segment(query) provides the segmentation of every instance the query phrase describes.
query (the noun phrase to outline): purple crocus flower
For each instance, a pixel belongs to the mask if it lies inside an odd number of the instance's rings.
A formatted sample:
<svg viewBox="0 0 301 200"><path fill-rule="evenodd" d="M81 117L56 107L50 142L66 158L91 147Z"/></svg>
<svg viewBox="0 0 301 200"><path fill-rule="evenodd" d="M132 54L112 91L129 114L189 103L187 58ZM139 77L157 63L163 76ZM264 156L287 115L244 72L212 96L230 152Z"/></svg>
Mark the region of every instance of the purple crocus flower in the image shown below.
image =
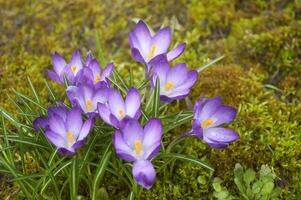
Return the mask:
<svg viewBox="0 0 301 200"><path fill-rule="evenodd" d="M156 173L154 167L150 161L160 150L160 144L162 136L162 127L160 121L154 118L148 121L143 129L141 125L135 120L130 120L126 123L125 127L120 130L116 131L113 136L113 144L116 150L116 154L121 158L127 161L134 162L132 170L133 175L137 183L143 187L148 189L152 187L155 181Z"/></svg>
<svg viewBox="0 0 301 200"><path fill-rule="evenodd" d="M101 69L99 62L95 59L90 58L89 54L86 60L86 67L85 67L81 70L79 72L76 79L76 85L85 84L96 85L94 86L99 87L104 83L108 86L109 86L109 82L108 78L109 78L112 72L113 68L113 64L111 63L106 66L102 72Z"/></svg>
<svg viewBox="0 0 301 200"><path fill-rule="evenodd" d="M48 116L43 118L37 118L34 122L34 128L40 127L45 129L45 135L49 142L56 146L62 154L70 155L75 154L77 148L80 148L84 143L84 141L91 129L93 125L93 119L89 118L84 122L83 122L80 108L75 107L70 110L63 106L58 107L50 107L48 110Z"/></svg>
<svg viewBox="0 0 301 200"><path fill-rule="evenodd" d="M133 31L129 33L129 41L132 53L133 58L147 67L147 74L150 69L150 65L147 65L154 59L159 55L166 54L168 61L170 61L176 58L182 54L187 44L183 43L175 47L174 49L167 53L169 47L171 42L172 36L170 27L166 27L161 29L156 32L154 36L151 35L150 31L145 23L141 19L135 26Z"/></svg>
<svg viewBox="0 0 301 200"><path fill-rule="evenodd" d="M54 71L48 70L48 74L51 79L56 82L57 82L62 85L64 84L64 76L65 74L69 84L74 84L74 81L77 74L82 68L83 66L81 59L80 52L78 51L74 51L76 52L73 52L70 62L67 64L63 57L57 53L55 52L52 56L52 62L54 69Z"/></svg>
<svg viewBox="0 0 301 200"><path fill-rule="evenodd" d="M70 101L74 106L77 105L81 108L84 113L88 114L92 114L92 117L97 111L97 104L100 103L106 104L108 97L109 88L104 84L103 84L98 87L88 84L82 84L78 86L69 86L66 91L66 93Z"/></svg>
<svg viewBox="0 0 301 200"><path fill-rule="evenodd" d="M189 94L191 87L195 84L196 80L197 82L198 74L196 70L192 70L188 71L185 63L180 64L176 64L173 68L170 67L168 62L164 62L160 62L156 63L153 67L153 75L151 83L153 88L154 88L156 81L157 77L159 78L160 82L160 97L162 101L166 102L170 102L177 99L182 99L186 97Z"/></svg>
<svg viewBox="0 0 301 200"><path fill-rule="evenodd" d="M121 95L118 91L114 89L110 89L108 93L108 103L106 104L102 103L98 103L98 112L101 118L107 123L115 127L116 128L122 128L129 119L137 119L140 117L141 113L140 104L141 106L141 97L137 89L133 88L131 88L128 92L128 93L124 101Z"/></svg>
<svg viewBox="0 0 301 200"><path fill-rule="evenodd" d="M236 132L231 129L219 127L220 125L229 123L233 121L236 116L236 109L232 107L223 105L221 97L214 97L206 101L205 98L201 98L194 107L194 114L193 127L192 131L196 136L204 141L212 147L222 149L227 147L230 142L237 140L239 136Z"/></svg>

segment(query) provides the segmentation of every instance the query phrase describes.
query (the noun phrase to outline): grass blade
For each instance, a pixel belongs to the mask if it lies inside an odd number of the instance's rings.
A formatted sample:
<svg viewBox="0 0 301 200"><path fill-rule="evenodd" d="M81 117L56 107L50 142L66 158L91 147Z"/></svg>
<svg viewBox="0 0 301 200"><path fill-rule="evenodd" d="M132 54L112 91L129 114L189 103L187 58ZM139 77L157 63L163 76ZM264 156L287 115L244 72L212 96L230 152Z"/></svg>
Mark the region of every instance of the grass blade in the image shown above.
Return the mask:
<svg viewBox="0 0 301 200"><path fill-rule="evenodd" d="M213 60L208 63L207 63L204 65L198 68L197 71L199 73L207 68L212 65L223 59L225 56L223 56L225 55L221 56Z"/></svg>
<svg viewBox="0 0 301 200"><path fill-rule="evenodd" d="M180 154L170 153L163 153L165 154L160 154L160 157L166 157L178 159L191 162L192 163L196 164L210 170L210 171L214 171L214 169L208 164L203 161L190 156Z"/></svg>
<svg viewBox="0 0 301 200"><path fill-rule="evenodd" d="M111 151L109 150L111 146L111 144L110 144L103 155L103 156L97 168L94 179L93 178L92 189L92 200L97 200L97 189L99 188L99 184L106 170L106 168L109 162L108 162L110 158L111 154Z"/></svg>

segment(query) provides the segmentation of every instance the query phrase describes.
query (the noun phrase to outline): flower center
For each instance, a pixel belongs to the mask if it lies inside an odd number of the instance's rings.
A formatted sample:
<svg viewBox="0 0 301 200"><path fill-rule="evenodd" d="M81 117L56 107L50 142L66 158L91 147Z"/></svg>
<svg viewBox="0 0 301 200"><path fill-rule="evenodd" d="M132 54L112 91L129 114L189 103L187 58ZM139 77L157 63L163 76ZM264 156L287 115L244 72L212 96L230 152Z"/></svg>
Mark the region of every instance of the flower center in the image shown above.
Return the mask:
<svg viewBox="0 0 301 200"><path fill-rule="evenodd" d="M148 60L150 60L154 57L157 46L156 44L153 44L150 51Z"/></svg>
<svg viewBox="0 0 301 200"><path fill-rule="evenodd" d="M72 144L74 141L74 137L73 130L72 132L71 130L67 132L67 139L69 144Z"/></svg>
<svg viewBox="0 0 301 200"><path fill-rule="evenodd" d="M168 81L165 86L165 90L168 91L172 89L173 87L174 86L172 81Z"/></svg>
<svg viewBox="0 0 301 200"><path fill-rule="evenodd" d="M120 120L121 119L123 119L125 115L123 109L119 109Z"/></svg>
<svg viewBox="0 0 301 200"><path fill-rule="evenodd" d="M77 67L76 66L72 66L71 69L73 73L75 73L77 69Z"/></svg>
<svg viewBox="0 0 301 200"><path fill-rule="evenodd" d="M209 118L203 121L202 122L201 124L202 128L206 128L214 123L213 119Z"/></svg>
<svg viewBox="0 0 301 200"><path fill-rule="evenodd" d="M134 150L136 154L140 154L142 150L142 144L140 140L135 140L134 145Z"/></svg>
<svg viewBox="0 0 301 200"><path fill-rule="evenodd" d="M101 78L100 74L97 74L94 81L94 84L97 84L101 79Z"/></svg>
<svg viewBox="0 0 301 200"><path fill-rule="evenodd" d="M92 102L89 98L87 101L86 99L86 107L88 111L91 111L92 109Z"/></svg>

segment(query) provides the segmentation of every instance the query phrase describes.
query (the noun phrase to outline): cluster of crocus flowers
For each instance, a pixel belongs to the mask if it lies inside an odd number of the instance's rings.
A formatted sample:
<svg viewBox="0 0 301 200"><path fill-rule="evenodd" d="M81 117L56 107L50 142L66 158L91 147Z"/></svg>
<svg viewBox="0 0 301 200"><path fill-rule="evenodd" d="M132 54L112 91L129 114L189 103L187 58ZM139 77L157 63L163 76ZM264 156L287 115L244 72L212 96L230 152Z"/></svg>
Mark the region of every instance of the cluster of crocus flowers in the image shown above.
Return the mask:
<svg viewBox="0 0 301 200"><path fill-rule="evenodd" d="M64 77L65 77L69 85L75 85L88 84L93 85L100 86L104 83L109 85L108 76L109 78L111 74L113 69L113 64L111 63L107 65L103 71L101 71L100 65L98 61L92 57L91 53L88 54L85 64L83 64L81 56L79 51L74 51L72 55L69 63L67 63L61 55L56 52L52 54L52 62L54 71L50 70L47 71L50 78L54 81L64 86L65 82Z"/></svg>
<svg viewBox="0 0 301 200"><path fill-rule="evenodd" d="M84 63L78 50L72 54L69 64L65 61L63 57L57 53L52 54L52 62L54 71L48 70L50 78L62 85L67 85L66 93L72 108L67 108L63 103L48 109L48 116L37 118L34 122L35 130L44 129L46 138L63 154L74 154L77 148L81 147L93 126L94 118L98 118L116 129L113 135L113 143L117 156L126 161L133 162L132 173L134 178L138 184L147 189L152 187L155 181L156 171L151 161L160 151L163 128L159 119L153 118L148 120L143 128L139 121L142 111L143 100L138 90L133 87L129 89L124 98L119 91L112 87L109 80L113 70L113 63L108 64L102 71L98 61L89 53ZM185 48L185 42L168 51L171 41L171 29L167 27L160 29L153 36L147 25L140 20L129 35L130 47L135 60L142 63L145 67L147 77L150 78L150 88L154 89L158 79L159 80L160 100L167 103L187 97L198 78L198 72L194 70L188 70L185 63L177 64L172 67L170 62L182 54ZM220 97L215 97L206 101L204 97L198 101L194 108L194 117L192 130L179 137L183 138L193 135L201 139L212 147L222 149L238 138L238 134L230 129L219 127L233 121L236 115L236 110L232 107L223 105ZM83 122L82 114L87 120Z"/></svg>

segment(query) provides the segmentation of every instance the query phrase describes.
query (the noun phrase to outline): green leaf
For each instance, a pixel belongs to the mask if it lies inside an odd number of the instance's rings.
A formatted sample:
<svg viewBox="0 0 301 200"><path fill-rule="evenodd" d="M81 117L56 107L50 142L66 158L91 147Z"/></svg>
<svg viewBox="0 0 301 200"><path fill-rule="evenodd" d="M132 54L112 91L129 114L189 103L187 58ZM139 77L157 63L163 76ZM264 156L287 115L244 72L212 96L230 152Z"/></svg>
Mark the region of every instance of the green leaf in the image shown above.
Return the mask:
<svg viewBox="0 0 301 200"><path fill-rule="evenodd" d="M31 88L32 91L36 99L37 103L40 103L40 99L31 81L29 77L27 77L27 79Z"/></svg>
<svg viewBox="0 0 301 200"><path fill-rule="evenodd" d="M103 187L101 188L100 188L97 190L96 199L103 200L109 200L109 196L105 188Z"/></svg>
<svg viewBox="0 0 301 200"><path fill-rule="evenodd" d="M268 182L264 184L261 190L261 193L264 194L271 194L274 188L274 183L272 182Z"/></svg>
<svg viewBox="0 0 301 200"><path fill-rule="evenodd" d="M214 196L219 199L223 200L227 199L228 195L229 197L229 192L225 190L222 191L213 193L215 194L214 195Z"/></svg>
<svg viewBox="0 0 301 200"><path fill-rule="evenodd" d="M156 82L154 92L153 102L152 115L154 117L158 117L159 106L160 102L160 81L158 77L156 80Z"/></svg>
<svg viewBox="0 0 301 200"><path fill-rule="evenodd" d="M69 184L70 182L70 195L72 200L77 198L78 184L78 162L76 158L76 156L75 156L72 162L72 167L70 180Z"/></svg>
<svg viewBox="0 0 301 200"><path fill-rule="evenodd" d="M92 184L92 200L97 200L97 191L99 187L100 182L103 176L109 161L111 155L111 151L109 150L111 146L111 144L109 144L102 158L99 163L96 171L95 174Z"/></svg>
<svg viewBox="0 0 301 200"><path fill-rule="evenodd" d="M256 194L260 192L263 185L263 183L259 180L260 181L256 181L252 186L252 191L255 195Z"/></svg>
<svg viewBox="0 0 301 200"><path fill-rule="evenodd" d="M242 181L243 177L243 167L238 163L237 162L235 166L234 173L235 177L241 181Z"/></svg>
<svg viewBox="0 0 301 200"><path fill-rule="evenodd" d="M249 186L251 182L255 180L256 173L255 172L253 169L247 169L244 174L243 177L243 179L247 186Z"/></svg>
<svg viewBox="0 0 301 200"><path fill-rule="evenodd" d="M213 183L212 185L215 191L219 193L220 192L222 191L221 180L218 178L214 178Z"/></svg>
<svg viewBox="0 0 301 200"><path fill-rule="evenodd" d="M172 153L163 153L159 154L160 156L161 157L167 157L171 158L178 159L191 162L192 163L196 164L200 166L210 170L213 171L215 170L208 164L203 161L190 156L180 154Z"/></svg>
<svg viewBox="0 0 301 200"><path fill-rule="evenodd" d="M100 34L98 31L96 34L96 53L97 57L99 60L102 67L106 66L107 61L106 61L103 50L101 46Z"/></svg>
<svg viewBox="0 0 301 200"><path fill-rule="evenodd" d="M204 65L198 68L197 71L199 73L212 65L221 60L226 56L221 56L213 60L208 63L207 63Z"/></svg>

